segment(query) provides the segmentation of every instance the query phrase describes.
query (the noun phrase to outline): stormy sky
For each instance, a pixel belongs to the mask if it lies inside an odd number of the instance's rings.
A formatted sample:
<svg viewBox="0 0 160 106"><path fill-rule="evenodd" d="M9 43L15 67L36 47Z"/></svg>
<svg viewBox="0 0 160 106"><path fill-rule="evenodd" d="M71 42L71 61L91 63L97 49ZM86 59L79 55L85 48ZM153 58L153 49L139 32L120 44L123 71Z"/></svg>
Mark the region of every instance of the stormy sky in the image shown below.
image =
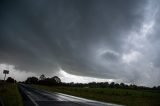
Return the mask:
<svg viewBox="0 0 160 106"><path fill-rule="evenodd" d="M0 3L0 65L1 73L0 78L3 79L2 70L4 69L9 65L14 71L14 77L18 79L23 79L23 76L37 75L44 74L49 76L59 74L61 78L68 79L67 75L74 75L77 79L79 75L82 81L86 80L93 81L89 78L95 78L103 80L108 79L115 81L121 81L125 83L129 83L148 86L152 86L160 84L160 30L160 0L13 0L1 0Z"/></svg>

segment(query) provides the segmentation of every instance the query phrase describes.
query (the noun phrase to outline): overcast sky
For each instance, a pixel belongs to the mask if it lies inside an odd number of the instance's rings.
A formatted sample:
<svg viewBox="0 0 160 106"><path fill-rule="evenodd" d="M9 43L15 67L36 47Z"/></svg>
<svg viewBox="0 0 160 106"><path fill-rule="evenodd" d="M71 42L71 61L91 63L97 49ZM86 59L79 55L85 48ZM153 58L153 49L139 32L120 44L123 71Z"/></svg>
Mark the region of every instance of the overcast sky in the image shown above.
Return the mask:
<svg viewBox="0 0 160 106"><path fill-rule="evenodd" d="M73 78L75 82L84 82L96 80L103 81L108 78L111 81L120 81L125 83L129 83L148 86L160 85L160 29L160 0L13 0L1 0L0 3L0 67L1 71L0 78L3 78L2 70L7 68L7 63L12 71L14 70L11 75L19 80L24 80L27 76L45 74L46 76L59 75L63 79L69 81L69 77ZM81 81L77 78L83 79Z"/></svg>

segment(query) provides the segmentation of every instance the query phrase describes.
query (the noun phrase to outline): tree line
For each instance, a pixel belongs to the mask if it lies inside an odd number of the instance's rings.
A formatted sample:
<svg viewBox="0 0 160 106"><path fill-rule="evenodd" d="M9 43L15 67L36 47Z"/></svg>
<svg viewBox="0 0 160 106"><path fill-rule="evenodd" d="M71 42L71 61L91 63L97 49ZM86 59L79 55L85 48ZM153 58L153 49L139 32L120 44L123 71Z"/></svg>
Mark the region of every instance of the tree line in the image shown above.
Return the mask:
<svg viewBox="0 0 160 106"><path fill-rule="evenodd" d="M110 82L112 83L106 82L97 82L83 83L76 83L70 82L72 83L62 83L61 86L72 87L77 87L92 88L115 88L130 89L139 89L139 90L143 89L150 90L151 89L156 90L160 90L160 86L148 87L142 86L138 86L133 84L127 85L129 84L120 83Z"/></svg>
<svg viewBox="0 0 160 106"><path fill-rule="evenodd" d="M30 77L29 77L23 82L21 83L30 84L37 84L41 85L54 86L71 87L76 87L91 88L116 88L131 89L144 89L148 90L151 89L156 90L160 90L160 86L148 87L142 86L138 86L134 84L130 84L130 85L124 83L120 83L110 82L112 83L106 82L98 82L82 83L75 83L73 82L69 83L61 82L61 80L58 76L54 76L49 78L48 76L48 78L43 74L38 78L34 76ZM14 78L8 77L6 81L7 82L14 83L17 81L13 79Z"/></svg>
<svg viewBox="0 0 160 106"><path fill-rule="evenodd" d="M55 85L53 86L57 85L55 86L61 85L61 79L57 76L52 77L50 78L46 78L44 74L42 74L39 78L39 80L37 77L31 76L33 77L28 77L25 81L24 83L29 84L36 84L45 85L52 86Z"/></svg>
<svg viewBox="0 0 160 106"><path fill-rule="evenodd" d="M28 77L26 81L24 82L27 84L38 84L42 85L55 86L71 87L76 87L91 88L116 88L131 89L151 89L160 90L160 86L155 86L151 88L149 87L142 86L138 86L134 84L130 84L130 85L122 83L118 83L112 82L111 83L107 82L98 82L82 83L75 83L73 82L69 83L61 82L61 79L57 76L52 77L50 78L46 78L44 74L42 74L39 78L39 79L36 77Z"/></svg>

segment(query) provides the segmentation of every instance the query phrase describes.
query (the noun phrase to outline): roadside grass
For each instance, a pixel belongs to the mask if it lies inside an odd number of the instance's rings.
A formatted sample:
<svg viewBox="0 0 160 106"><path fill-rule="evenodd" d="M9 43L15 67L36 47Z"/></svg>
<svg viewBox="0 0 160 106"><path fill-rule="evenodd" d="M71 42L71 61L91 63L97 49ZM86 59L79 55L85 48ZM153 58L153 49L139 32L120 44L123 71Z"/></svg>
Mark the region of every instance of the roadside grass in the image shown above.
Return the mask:
<svg viewBox="0 0 160 106"><path fill-rule="evenodd" d="M4 104L4 106L23 106L23 102L20 94L17 87L17 84L9 83L0 83L0 96Z"/></svg>
<svg viewBox="0 0 160 106"><path fill-rule="evenodd" d="M43 89L50 91L57 92L59 92L72 95L86 98L100 101L113 103L120 104L128 106L160 106L160 91L152 90L133 90L129 89L111 88L88 88L70 87L54 87L56 86L49 87L51 86L34 85L35 87Z"/></svg>

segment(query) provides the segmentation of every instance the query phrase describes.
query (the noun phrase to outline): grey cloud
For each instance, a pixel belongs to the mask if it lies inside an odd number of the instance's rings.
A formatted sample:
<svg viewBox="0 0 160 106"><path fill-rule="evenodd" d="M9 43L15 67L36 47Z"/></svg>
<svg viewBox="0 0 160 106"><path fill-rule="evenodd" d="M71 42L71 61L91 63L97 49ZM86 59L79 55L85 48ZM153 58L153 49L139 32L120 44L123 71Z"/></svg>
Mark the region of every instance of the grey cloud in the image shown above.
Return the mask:
<svg viewBox="0 0 160 106"><path fill-rule="evenodd" d="M114 62L119 60L119 55L115 54L111 52L107 52L103 54L102 57L103 58L107 60L105 61L114 61Z"/></svg>
<svg viewBox="0 0 160 106"><path fill-rule="evenodd" d="M22 1L18 0L13 2L5 1L1 2L0 15L0 63L7 63L15 65L17 69L35 72L36 73L48 73L57 72L61 68L67 72L72 74L79 75L103 78L108 78L125 79L131 82L130 73L135 73L135 77L131 78L136 80L136 75L139 75L140 71L135 71L124 63L122 58L125 53L128 53L128 48L133 46L126 41L131 31L138 32L143 22L146 5L147 6L149 1L137 0L132 1L130 0L119 1L93 0L84 1L86 0L81 0L76 1L72 0L67 1L63 0L56 0L52 1L48 0L32 1L34 0ZM101 55L96 54L99 49L110 50L116 52L118 55L108 52ZM139 79L143 79L143 76L140 76Z"/></svg>

